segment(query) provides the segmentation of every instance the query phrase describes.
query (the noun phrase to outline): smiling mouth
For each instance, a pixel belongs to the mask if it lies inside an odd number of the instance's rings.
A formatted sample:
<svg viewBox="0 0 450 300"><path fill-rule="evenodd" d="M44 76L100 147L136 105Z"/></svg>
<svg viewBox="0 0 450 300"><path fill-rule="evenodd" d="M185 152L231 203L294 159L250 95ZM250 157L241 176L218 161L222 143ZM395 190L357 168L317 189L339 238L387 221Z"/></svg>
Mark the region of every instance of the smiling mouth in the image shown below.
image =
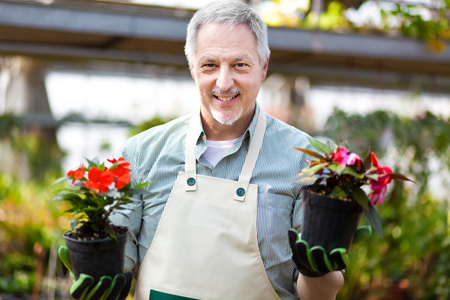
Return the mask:
<svg viewBox="0 0 450 300"><path fill-rule="evenodd" d="M226 102L231 100L237 97L238 96L240 95L238 94L235 95L230 97L221 97L214 95L215 98L221 101L222 101Z"/></svg>

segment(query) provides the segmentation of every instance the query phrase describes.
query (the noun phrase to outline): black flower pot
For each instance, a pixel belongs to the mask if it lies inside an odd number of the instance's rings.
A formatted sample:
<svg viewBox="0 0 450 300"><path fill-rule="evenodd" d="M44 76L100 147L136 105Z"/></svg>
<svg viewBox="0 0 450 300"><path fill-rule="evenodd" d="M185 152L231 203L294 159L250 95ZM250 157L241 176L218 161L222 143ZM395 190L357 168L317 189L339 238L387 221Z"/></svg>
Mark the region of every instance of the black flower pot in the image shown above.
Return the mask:
<svg viewBox="0 0 450 300"><path fill-rule="evenodd" d="M124 265L124 256L125 246L127 239L128 231L117 236L117 240L110 238L95 240L79 240L66 236L67 232L63 235L69 252L75 278L78 279L80 274L87 274L93 277L95 281L98 281L101 277L106 275L113 277L117 274L123 273Z"/></svg>
<svg viewBox="0 0 450 300"><path fill-rule="evenodd" d="M323 247L327 253L336 248L344 248L348 250L353 240L354 235L362 213L362 207L356 202L349 199L332 197L325 195L318 194L307 189L302 189L302 195L304 203L303 208L303 220L301 234L301 238L307 242L311 248L318 245Z"/></svg>

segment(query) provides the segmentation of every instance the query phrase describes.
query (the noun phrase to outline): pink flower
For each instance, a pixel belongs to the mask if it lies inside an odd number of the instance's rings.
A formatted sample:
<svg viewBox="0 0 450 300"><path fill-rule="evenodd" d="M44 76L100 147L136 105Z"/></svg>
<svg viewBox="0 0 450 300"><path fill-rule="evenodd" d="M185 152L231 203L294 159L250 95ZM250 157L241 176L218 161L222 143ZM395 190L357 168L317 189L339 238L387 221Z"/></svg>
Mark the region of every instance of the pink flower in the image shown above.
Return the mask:
<svg viewBox="0 0 450 300"><path fill-rule="evenodd" d="M379 165L376 156L372 151L371 156L371 160L373 165L376 169L374 174L386 174L386 175L378 177L378 180L370 179L370 186L373 192L369 194L371 204L374 205L378 202L383 203L385 194L387 190L387 185L393 180L389 174L393 172L389 167L385 166L381 167Z"/></svg>
<svg viewBox="0 0 450 300"><path fill-rule="evenodd" d="M361 159L357 154L349 152L348 151L345 147L339 146L335 153L333 153L329 156L332 158L338 163L342 165L345 165L350 166L355 164L361 162Z"/></svg>
<svg viewBox="0 0 450 300"><path fill-rule="evenodd" d="M352 165L354 165L356 163L361 162L361 158L356 154L355 153L351 153L347 158L347 160L345 164L349 166Z"/></svg>

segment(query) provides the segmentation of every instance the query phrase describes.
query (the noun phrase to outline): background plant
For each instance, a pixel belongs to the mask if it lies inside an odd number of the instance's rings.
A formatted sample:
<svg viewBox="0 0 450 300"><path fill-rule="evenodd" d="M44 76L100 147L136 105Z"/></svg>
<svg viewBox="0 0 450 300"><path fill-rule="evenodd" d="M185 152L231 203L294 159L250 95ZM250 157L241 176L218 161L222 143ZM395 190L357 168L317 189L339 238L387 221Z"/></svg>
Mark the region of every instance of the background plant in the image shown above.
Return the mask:
<svg viewBox="0 0 450 300"><path fill-rule="evenodd" d="M441 118L427 112L413 118L401 117L391 112L377 111L366 115L348 114L342 111L336 111L329 119L323 132L329 138L351 140L356 149L364 149L369 146L380 155L380 159L392 166L394 170L412 177L418 184L405 186L402 182L395 182L388 192L385 205L378 210L383 223L383 239L374 236L352 246L350 253L351 264L346 273L346 283L339 295L339 299L370 299L386 299L393 295L409 297L403 299L448 299L450 295L450 267L448 263L450 248L449 176L450 162L450 120Z"/></svg>
<svg viewBox="0 0 450 300"><path fill-rule="evenodd" d="M449 10L450 4L449 0L423 2L422 1L410 2L399 1L325 0L320 2L309 0L273 0L271 1L261 1L267 9L262 9L261 13L266 23L271 26L296 27L306 29L317 29L342 33L381 34L391 36L404 37L425 40L429 49L438 53L446 49L446 45L450 40L450 14ZM354 16L359 14L365 15L364 21Z"/></svg>

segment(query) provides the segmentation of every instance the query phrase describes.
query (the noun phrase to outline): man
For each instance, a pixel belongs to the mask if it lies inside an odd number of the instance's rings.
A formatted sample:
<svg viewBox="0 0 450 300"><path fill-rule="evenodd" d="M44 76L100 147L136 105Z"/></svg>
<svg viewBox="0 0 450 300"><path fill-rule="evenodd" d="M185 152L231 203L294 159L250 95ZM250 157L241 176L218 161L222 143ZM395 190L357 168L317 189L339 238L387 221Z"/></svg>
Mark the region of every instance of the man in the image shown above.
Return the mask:
<svg viewBox="0 0 450 300"><path fill-rule="evenodd" d="M130 227L130 236L126 251L126 271L132 271L137 279L135 299L334 299L343 284L343 275L340 271L314 273L316 277L302 276L302 269L310 268L306 252L296 256L307 263L295 261L300 274L293 263L287 233L290 228L301 229L300 185L294 184L291 179L306 165L305 158L291 147L309 147L306 134L262 112L256 102L260 86L267 74L270 51L268 47L266 25L244 2L234 1L214 1L196 13L188 26L185 50L191 73L199 91L200 111L146 131L130 139L124 146L122 155L129 161L133 172L146 175L143 181L152 181L149 196L145 196L142 202L134 204L127 217L118 216L114 222ZM113 299L120 289L109 287L106 292Z"/></svg>

